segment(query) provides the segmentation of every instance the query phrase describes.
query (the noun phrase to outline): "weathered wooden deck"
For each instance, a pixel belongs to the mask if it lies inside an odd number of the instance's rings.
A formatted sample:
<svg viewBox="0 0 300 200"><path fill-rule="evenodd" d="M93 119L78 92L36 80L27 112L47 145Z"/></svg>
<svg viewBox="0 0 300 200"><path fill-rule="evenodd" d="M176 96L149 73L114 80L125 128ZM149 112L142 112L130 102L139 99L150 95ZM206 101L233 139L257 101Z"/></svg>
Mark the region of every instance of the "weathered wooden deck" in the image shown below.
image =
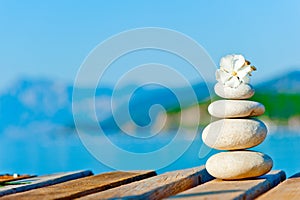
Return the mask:
<svg viewBox="0 0 300 200"><path fill-rule="evenodd" d="M11 181L11 179L3 180L0 179L0 199L72 199L76 198L85 199L198 199L256 199L260 200L271 199L300 199L300 173L297 174L287 179L284 172L279 170L275 170L265 175L258 178L235 181L224 181L215 179L208 174L204 166L200 167L169 172L159 175L154 171L109 172L97 175L93 175L91 171L81 171L48 175L37 177L18 177L18 180Z"/></svg>

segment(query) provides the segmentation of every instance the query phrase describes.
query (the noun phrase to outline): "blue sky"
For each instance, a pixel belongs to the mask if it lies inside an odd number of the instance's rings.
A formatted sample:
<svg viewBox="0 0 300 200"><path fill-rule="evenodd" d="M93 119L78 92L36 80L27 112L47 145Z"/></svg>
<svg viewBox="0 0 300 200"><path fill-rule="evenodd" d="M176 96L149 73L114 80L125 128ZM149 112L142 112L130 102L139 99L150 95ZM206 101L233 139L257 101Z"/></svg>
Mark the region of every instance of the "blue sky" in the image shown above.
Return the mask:
<svg viewBox="0 0 300 200"><path fill-rule="evenodd" d="M78 69L87 55L95 46L109 37L129 29L144 27L160 27L172 29L183 33L191 37L204 47L217 64L222 56L231 53L241 53L253 63L258 69L252 80L256 83L293 69L300 69L300 1L295 0L279 1L236 1L231 0L191 1L162 0L142 1L137 0L119 1L114 0L108 1L37 1L26 1L0 0L0 63L1 71L0 88L5 87L20 77L44 77L56 80L62 80L71 83L74 79Z"/></svg>

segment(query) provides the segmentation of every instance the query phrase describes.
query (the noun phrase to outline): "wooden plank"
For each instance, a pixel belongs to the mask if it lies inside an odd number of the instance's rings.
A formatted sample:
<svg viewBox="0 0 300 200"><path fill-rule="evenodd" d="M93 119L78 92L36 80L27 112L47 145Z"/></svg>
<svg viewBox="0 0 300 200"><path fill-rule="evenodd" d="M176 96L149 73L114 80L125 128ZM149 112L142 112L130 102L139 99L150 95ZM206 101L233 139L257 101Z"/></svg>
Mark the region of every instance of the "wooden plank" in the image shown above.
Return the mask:
<svg viewBox="0 0 300 200"><path fill-rule="evenodd" d="M88 170L82 170L84 171L79 171L64 173L60 173L32 178L25 179L18 181L9 182L9 184L2 187L0 187L0 197L6 195L30 190L55 184L60 183L74 179L81 178L87 176L92 175L92 172Z"/></svg>
<svg viewBox="0 0 300 200"><path fill-rule="evenodd" d="M267 200L271 199L286 200L286 199L291 200L299 200L300 198L300 173L297 173L276 187L262 195L263 196L258 197L258 200Z"/></svg>
<svg viewBox="0 0 300 200"><path fill-rule="evenodd" d="M170 196L207 181L214 179L207 172L204 166L196 168L181 170L170 172L157 176L125 185L115 188L83 197L82 199L161 199Z"/></svg>
<svg viewBox="0 0 300 200"><path fill-rule="evenodd" d="M24 179L28 178L37 177L34 175L19 175L15 177L16 176L10 175L1 175L0 178L0 185L1 185L7 182L15 181Z"/></svg>
<svg viewBox="0 0 300 200"><path fill-rule="evenodd" d="M17 199L23 200L27 199L33 200L38 199L36 200L47 199L72 199L84 196L90 194L108 189L132 182L151 177L156 175L155 171L133 171L131 172L111 172L83 178L62 183L29 191L11 195L5 197L2 199Z"/></svg>
<svg viewBox="0 0 300 200"><path fill-rule="evenodd" d="M234 200L241 199L253 199L259 195L274 187L278 184L285 179L285 173L282 171L276 170L278 171L272 171L266 175L262 176L258 178L241 180L237 181L225 181L218 179L209 182L198 186L169 198L170 199L184 199L191 200L212 199L219 200L236 199Z"/></svg>

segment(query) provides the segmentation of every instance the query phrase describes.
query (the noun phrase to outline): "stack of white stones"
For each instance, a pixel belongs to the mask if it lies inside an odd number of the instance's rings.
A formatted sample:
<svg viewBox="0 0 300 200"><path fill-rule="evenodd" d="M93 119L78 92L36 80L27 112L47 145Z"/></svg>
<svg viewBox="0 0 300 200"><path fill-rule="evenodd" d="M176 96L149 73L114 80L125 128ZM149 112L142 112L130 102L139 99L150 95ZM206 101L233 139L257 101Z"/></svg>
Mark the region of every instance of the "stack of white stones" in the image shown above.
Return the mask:
<svg viewBox="0 0 300 200"><path fill-rule="evenodd" d="M218 100L210 104L208 110L211 115L217 118L223 118L211 123L204 129L202 137L205 144L212 148L220 150L229 150L214 155L207 160L206 167L207 171L213 176L220 179L229 180L241 179L255 177L265 174L271 170L273 163L272 159L268 156L260 152L244 150L258 145L265 140L267 129L263 122L252 117L258 116L263 114L265 110L264 106L260 103L245 99L251 98L254 94L254 89L250 84L242 83L236 88L226 86L223 84L218 82L214 88L217 95L226 99L222 100Z"/></svg>

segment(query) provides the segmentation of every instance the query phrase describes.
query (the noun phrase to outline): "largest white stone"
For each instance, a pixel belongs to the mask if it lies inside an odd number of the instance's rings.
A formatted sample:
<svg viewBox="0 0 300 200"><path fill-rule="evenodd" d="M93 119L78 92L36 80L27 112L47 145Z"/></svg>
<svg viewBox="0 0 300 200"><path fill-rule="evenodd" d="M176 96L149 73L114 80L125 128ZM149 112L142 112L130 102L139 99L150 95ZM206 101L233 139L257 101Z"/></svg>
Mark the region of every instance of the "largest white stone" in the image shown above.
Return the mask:
<svg viewBox="0 0 300 200"><path fill-rule="evenodd" d="M212 123L205 127L202 134L202 139L205 144L210 147L221 150L234 150L245 149L253 147L261 143L265 139L267 132L267 128L263 122L259 120L255 119L222 119Z"/></svg>
<svg viewBox="0 0 300 200"><path fill-rule="evenodd" d="M245 151L238 151L222 152L214 155L207 160L206 164L206 168L209 173L213 176L220 179L230 180L239 179L250 178L260 176L265 174L270 171L273 165L272 159L268 156L262 153L253 151L249 151L243 150Z"/></svg>

